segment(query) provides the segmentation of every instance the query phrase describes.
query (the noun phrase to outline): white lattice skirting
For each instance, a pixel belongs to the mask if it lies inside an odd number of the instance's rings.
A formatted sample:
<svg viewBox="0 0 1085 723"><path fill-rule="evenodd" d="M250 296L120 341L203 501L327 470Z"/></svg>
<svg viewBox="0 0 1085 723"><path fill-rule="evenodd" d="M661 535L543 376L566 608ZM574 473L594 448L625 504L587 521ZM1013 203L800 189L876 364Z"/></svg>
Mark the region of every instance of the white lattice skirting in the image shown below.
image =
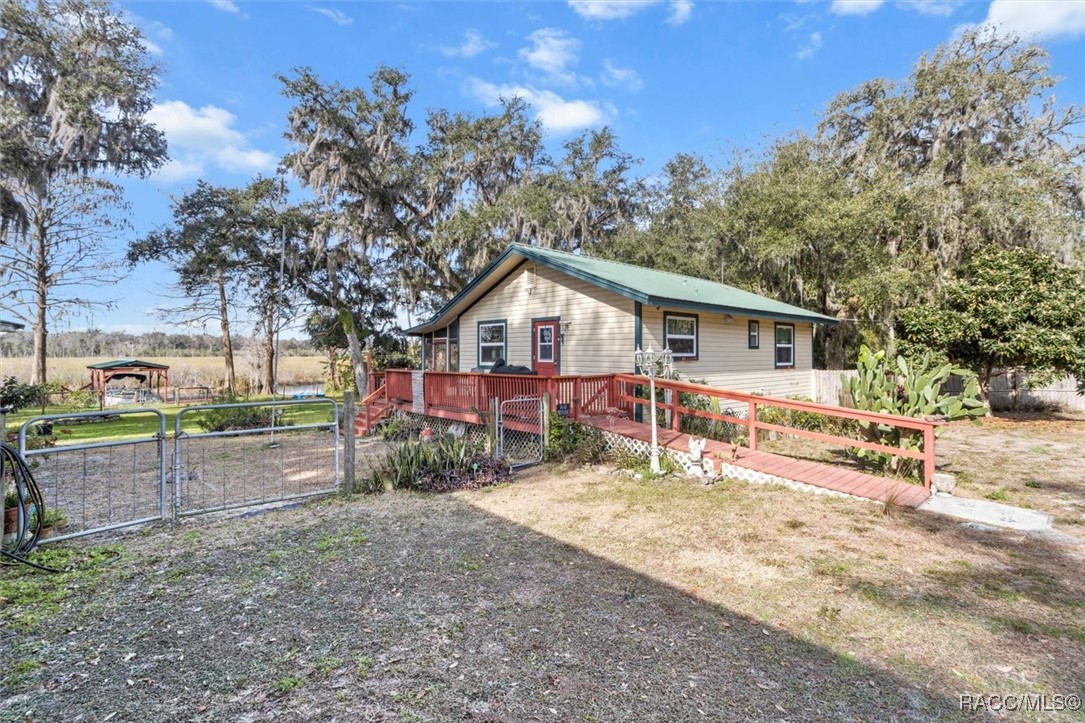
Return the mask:
<svg viewBox="0 0 1085 723"><path fill-rule="evenodd" d="M790 489L822 495L844 497L871 502L871 500L808 484L724 462L719 462L719 476L734 480L749 483L782 485ZM603 435L608 451L623 451L645 459L650 458L651 446L649 442L624 436L615 432L603 431ZM671 459L690 475L696 464L688 453L668 448L664 448L660 451Z"/></svg>
<svg viewBox="0 0 1085 723"><path fill-rule="evenodd" d="M397 410L392 413L391 418L403 420L409 429L416 431L427 427L437 435L447 435L464 439L473 444L484 445L489 442L489 433L486 426L466 423L461 421L444 419L411 412Z"/></svg>

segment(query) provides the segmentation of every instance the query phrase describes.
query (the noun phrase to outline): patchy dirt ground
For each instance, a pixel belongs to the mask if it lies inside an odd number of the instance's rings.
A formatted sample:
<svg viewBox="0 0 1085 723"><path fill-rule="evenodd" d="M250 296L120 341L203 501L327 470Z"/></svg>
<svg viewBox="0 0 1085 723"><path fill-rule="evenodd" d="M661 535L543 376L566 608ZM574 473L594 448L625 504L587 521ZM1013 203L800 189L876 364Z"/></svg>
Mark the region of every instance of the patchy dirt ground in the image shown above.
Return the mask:
<svg viewBox="0 0 1085 723"><path fill-rule="evenodd" d="M908 512L887 518L871 503L728 483L706 488L683 480L639 481L582 470L538 468L503 488L441 497L405 494L328 501L226 519L203 518L119 538L114 544L45 549L41 560L71 568L53 577L11 568L0 569L0 719L15 720L507 720L926 720L958 717L958 692L1085 693L1085 595L1081 549L1018 536L974 532L943 520Z"/></svg>
<svg viewBox="0 0 1085 723"><path fill-rule="evenodd" d="M1044 415L1013 414L984 421L982 426L970 424L953 424L945 431L937 443L939 466L957 476L958 484L955 494L968 497L981 497L1038 510L1053 516L1059 531L1085 539L1085 416L1064 414Z"/></svg>

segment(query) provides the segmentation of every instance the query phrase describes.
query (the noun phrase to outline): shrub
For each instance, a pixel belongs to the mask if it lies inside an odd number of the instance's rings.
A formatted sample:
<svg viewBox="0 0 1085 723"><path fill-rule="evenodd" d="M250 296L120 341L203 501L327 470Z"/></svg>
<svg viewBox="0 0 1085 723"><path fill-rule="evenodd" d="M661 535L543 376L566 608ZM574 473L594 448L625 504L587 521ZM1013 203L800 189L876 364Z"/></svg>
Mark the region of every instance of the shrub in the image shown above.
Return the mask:
<svg viewBox="0 0 1085 723"><path fill-rule="evenodd" d="M5 378L0 387L0 407L8 407L15 411L31 406L44 404L45 386L20 383L14 376Z"/></svg>
<svg viewBox="0 0 1085 723"><path fill-rule="evenodd" d="M264 428L273 426L273 414L274 416L274 426L290 426L291 423L283 419L283 409L266 406L241 407L205 410L197 419L197 425L205 432L217 432ZM236 403L236 398L228 397L223 403Z"/></svg>
<svg viewBox="0 0 1085 723"><path fill-rule="evenodd" d="M571 462L581 464L597 464L606 457L606 449L605 438L600 430L586 426L551 413L550 418L550 437L545 453L545 460L555 462Z"/></svg>
<svg viewBox="0 0 1085 723"><path fill-rule="evenodd" d="M859 424L853 420L842 419L804 410L799 410L768 406L763 406L758 408L758 421L802 430L819 432L846 437L852 437L859 433ZM795 401L811 402L810 398L800 397L788 397Z"/></svg>
<svg viewBox="0 0 1085 723"><path fill-rule="evenodd" d="M512 470L506 461L493 458L477 446L455 437L443 437L424 442L420 441L408 442L398 447L373 470L368 478L368 491L375 492L385 488L400 489L412 489L431 492L446 492L461 489L476 489L497 484L510 476Z"/></svg>
<svg viewBox="0 0 1085 723"><path fill-rule="evenodd" d="M976 419L984 414L984 404L979 398L978 382L974 374L949 364L938 366L922 358L909 364L902 356L889 361L884 350L875 353L863 344L858 361L858 374L853 377L843 376L842 380L855 408L874 412L947 421L958 419ZM909 430L889 425L860 422L858 427L865 439L885 445L920 451L923 437L921 430ZM915 473L919 465L918 460L862 449L854 449L853 453L858 457L873 463L879 468L906 475ZM966 379L961 395L942 394L942 386L954 374Z"/></svg>

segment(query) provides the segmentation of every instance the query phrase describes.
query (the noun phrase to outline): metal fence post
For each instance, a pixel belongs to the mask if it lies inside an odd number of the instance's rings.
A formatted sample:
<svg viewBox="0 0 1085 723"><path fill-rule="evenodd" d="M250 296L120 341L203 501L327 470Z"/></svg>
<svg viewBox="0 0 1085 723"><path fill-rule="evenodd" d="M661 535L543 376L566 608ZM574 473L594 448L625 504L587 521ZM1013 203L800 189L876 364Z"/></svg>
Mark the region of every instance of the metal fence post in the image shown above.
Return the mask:
<svg viewBox="0 0 1085 723"><path fill-rule="evenodd" d="M343 407L343 442L344 446L343 453L343 480L341 490L348 494L356 493L356 454L355 445L356 441L355 426L355 402L353 393L349 390L344 392Z"/></svg>

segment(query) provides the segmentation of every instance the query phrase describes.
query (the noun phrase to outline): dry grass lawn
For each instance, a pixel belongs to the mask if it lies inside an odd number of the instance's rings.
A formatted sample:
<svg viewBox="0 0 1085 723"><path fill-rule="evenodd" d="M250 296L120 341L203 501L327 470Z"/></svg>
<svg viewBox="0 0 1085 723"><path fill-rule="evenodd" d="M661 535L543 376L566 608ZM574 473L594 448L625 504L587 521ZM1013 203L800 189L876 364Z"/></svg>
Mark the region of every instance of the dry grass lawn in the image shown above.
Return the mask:
<svg viewBox="0 0 1085 723"><path fill-rule="evenodd" d="M642 481L583 469L536 468L505 487L441 497L402 493L310 504L255 516L199 520L124 537L108 550L84 545L47 551L47 559L72 569L52 578L11 569L0 572L0 648L6 652L0 692L0 719L175 720L835 720L866 721L956 719L958 693L1085 693L1085 587L1082 546L998 532L978 532L941 518L908 511L886 517L878 504L735 483L707 487L685 480Z"/></svg>
<svg viewBox="0 0 1085 723"><path fill-rule="evenodd" d="M220 385L225 373L224 360L220 357L145 357L144 360L169 365L171 386L205 386L216 387ZM106 361L106 357L73 357L69 358L52 358L47 361L48 380L77 388L89 382L88 364ZM323 356L284 356L281 361L279 373L282 381L287 384L308 382L324 379ZM0 379L11 375L24 381L31 377L32 359L28 357L16 358L0 358ZM237 375L243 376L252 372L251 365L239 356L235 361Z"/></svg>

